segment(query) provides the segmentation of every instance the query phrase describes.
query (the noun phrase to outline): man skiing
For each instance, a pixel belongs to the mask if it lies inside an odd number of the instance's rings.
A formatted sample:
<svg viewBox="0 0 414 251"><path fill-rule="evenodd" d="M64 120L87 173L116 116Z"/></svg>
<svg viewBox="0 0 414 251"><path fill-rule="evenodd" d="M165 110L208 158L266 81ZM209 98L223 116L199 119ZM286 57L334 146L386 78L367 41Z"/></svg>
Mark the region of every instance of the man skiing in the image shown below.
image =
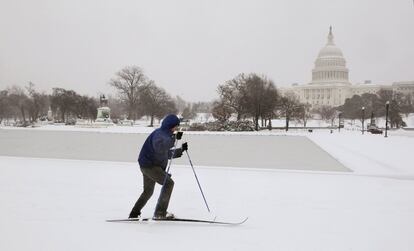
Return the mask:
<svg viewBox="0 0 414 251"><path fill-rule="evenodd" d="M183 152L188 150L188 143L183 143L181 147L182 148L170 149L175 146L175 140L180 140L183 132L174 133L178 128L180 121L176 115L170 114L165 117L162 122L161 127L155 130L148 136L141 149L138 160L143 177L143 191L130 213L129 218L139 218L141 214L142 209L151 197L154 191L155 183L163 185L160 196L157 203L153 219L159 219L174 218L173 214L167 212L167 210L174 184L170 174L165 171L168 163L168 159L181 157Z"/></svg>

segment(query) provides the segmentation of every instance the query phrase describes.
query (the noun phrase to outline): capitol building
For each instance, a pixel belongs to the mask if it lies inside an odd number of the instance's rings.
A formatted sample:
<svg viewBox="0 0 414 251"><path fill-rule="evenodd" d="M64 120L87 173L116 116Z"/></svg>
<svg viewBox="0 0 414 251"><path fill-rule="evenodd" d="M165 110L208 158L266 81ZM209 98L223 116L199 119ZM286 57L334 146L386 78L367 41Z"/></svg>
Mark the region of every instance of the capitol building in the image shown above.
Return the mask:
<svg viewBox="0 0 414 251"><path fill-rule="evenodd" d="M332 30L330 26L327 43L320 51L316 60L312 73L312 82L302 85L294 84L290 87L280 88L282 94L293 93L298 97L301 103L309 104L314 107L323 105L330 106L339 106L344 104L346 99L350 98L354 95L360 95L364 93L376 93L381 89L392 90L393 92L410 93L414 95L414 81L395 82L391 84L387 85L374 84L370 81L366 81L361 84L351 84L349 81L349 70L346 65L346 61L340 48L335 45Z"/></svg>

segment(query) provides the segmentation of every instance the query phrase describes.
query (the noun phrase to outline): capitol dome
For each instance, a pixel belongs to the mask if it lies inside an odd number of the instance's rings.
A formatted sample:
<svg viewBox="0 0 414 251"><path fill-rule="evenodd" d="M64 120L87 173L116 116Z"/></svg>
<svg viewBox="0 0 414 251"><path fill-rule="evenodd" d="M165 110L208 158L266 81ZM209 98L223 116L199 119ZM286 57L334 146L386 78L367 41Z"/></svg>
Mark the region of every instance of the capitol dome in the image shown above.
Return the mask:
<svg viewBox="0 0 414 251"><path fill-rule="evenodd" d="M325 57L342 57L343 59L343 55L342 52L337 46L328 44L323 48L321 49L319 53L318 58Z"/></svg>
<svg viewBox="0 0 414 251"><path fill-rule="evenodd" d="M311 84L337 84L341 85L345 84L350 85L348 77L349 71L346 67L346 61L341 50L335 45L334 41L334 37L332 31L332 26L330 28L328 36L328 40L326 46L321 49L315 62L315 66L312 72L312 80Z"/></svg>

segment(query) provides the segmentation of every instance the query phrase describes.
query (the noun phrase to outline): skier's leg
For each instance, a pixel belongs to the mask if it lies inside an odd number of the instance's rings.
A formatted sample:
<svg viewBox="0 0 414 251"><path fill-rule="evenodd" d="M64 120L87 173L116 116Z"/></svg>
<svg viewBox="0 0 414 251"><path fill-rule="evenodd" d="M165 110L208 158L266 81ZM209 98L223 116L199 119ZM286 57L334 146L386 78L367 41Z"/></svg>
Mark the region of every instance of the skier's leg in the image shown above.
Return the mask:
<svg viewBox="0 0 414 251"><path fill-rule="evenodd" d="M147 201L150 199L154 191L155 183L154 181L143 172L143 191L139 198L132 209L129 218L134 218L138 217L141 213L142 208L146 205ZM141 171L143 170L142 168Z"/></svg>
<svg viewBox="0 0 414 251"><path fill-rule="evenodd" d="M159 216L164 217L166 214L172 192L174 186L174 182L171 178L170 175L165 172L161 167L155 166L152 168L144 171L147 176L148 176L154 181L161 185L163 185L165 179L165 184L163 188L161 189L161 193L156 207L155 214L157 216Z"/></svg>

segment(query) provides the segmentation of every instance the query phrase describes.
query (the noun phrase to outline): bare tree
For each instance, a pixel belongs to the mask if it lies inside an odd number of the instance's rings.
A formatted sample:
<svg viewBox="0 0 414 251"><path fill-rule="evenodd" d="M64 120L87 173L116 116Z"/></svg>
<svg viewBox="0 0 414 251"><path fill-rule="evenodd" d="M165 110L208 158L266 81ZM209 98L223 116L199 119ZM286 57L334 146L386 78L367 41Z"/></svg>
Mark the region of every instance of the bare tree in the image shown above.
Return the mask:
<svg viewBox="0 0 414 251"><path fill-rule="evenodd" d="M252 117L255 124L255 131L259 130L259 118L269 118L273 116L273 112L276 106L277 102L278 94L276 89L272 81L267 79L265 76L260 76L254 73L248 75L244 88L242 88L242 95L241 105L248 115Z"/></svg>
<svg viewBox="0 0 414 251"><path fill-rule="evenodd" d="M262 125L266 127L267 126L266 121L269 121L269 127L271 130L272 124L271 126L271 121L275 116L275 109L277 106L280 97L279 93L276 88L272 81L268 80L265 80L264 90L264 94L262 100L263 103L260 116L261 116L262 120ZM264 124L263 122L264 119Z"/></svg>
<svg viewBox="0 0 414 251"><path fill-rule="evenodd" d="M390 102L389 109L389 119L391 128L393 127L400 128L401 126L405 126L406 124L403 120L401 114L402 111L401 106L402 102L401 98L402 94L398 93L394 93L390 90L386 90L382 89L377 93L379 97L379 99L381 104L383 104L381 107L381 114L385 114L385 104L388 100Z"/></svg>
<svg viewBox="0 0 414 251"><path fill-rule="evenodd" d="M267 120L271 121L271 119L274 115L274 111L278 100L279 95L273 82L264 76L253 73L247 75L243 73L241 73L234 78L218 86L218 92L221 100L214 103L213 113L222 120L228 117L228 113L236 113L237 117L237 120L248 117L252 118L255 125L255 130L259 130L259 121L262 120L262 125L266 123Z"/></svg>
<svg viewBox="0 0 414 251"><path fill-rule="evenodd" d="M394 97L400 105L401 109L401 113L402 113L406 116L404 117L408 117L410 113L414 112L414 104L413 95L412 93L408 93L402 94L404 93L400 93L396 95L394 95Z"/></svg>
<svg viewBox="0 0 414 251"><path fill-rule="evenodd" d="M301 105L297 96L293 93L286 93L285 96L280 99L279 107L281 112L282 116L285 116L286 122L286 131L288 131L289 125L290 120L301 116Z"/></svg>
<svg viewBox="0 0 414 251"><path fill-rule="evenodd" d="M124 119L125 111L125 103L117 97L113 97L110 95L108 95L108 106L111 110L111 119L114 120Z"/></svg>
<svg viewBox="0 0 414 251"><path fill-rule="evenodd" d="M144 115L148 115L151 119L150 126L153 126L154 118L160 119L169 113L176 113L177 111L174 100L169 96L165 90L155 85L154 81L150 81L146 86L146 88L141 91L141 108Z"/></svg>
<svg viewBox="0 0 414 251"><path fill-rule="evenodd" d="M326 121L330 121L331 122L331 126L333 126L335 118L337 117L338 112L335 108L328 106L324 105L324 106L319 107L315 109L315 112L320 115L321 119Z"/></svg>
<svg viewBox="0 0 414 251"><path fill-rule="evenodd" d="M78 117L91 120L95 120L97 116L98 101L96 99L86 96L78 96L77 99L77 104L76 113L77 117Z"/></svg>
<svg viewBox="0 0 414 251"><path fill-rule="evenodd" d="M30 81L28 85L26 88L29 94L28 107L27 106L30 121L33 122L37 120L41 116L45 117L47 114L48 109L49 105L49 99L48 95L44 93L40 93L35 90L35 85L31 82Z"/></svg>
<svg viewBox="0 0 414 251"><path fill-rule="evenodd" d="M51 107L55 114L60 114L62 122L67 122L68 117L69 115L76 116L78 107L77 104L80 96L74 91L72 90L68 90L61 88L53 88L53 92L51 96L50 97Z"/></svg>
<svg viewBox="0 0 414 251"><path fill-rule="evenodd" d="M127 66L115 74L114 78L110 80L109 84L117 90L122 101L126 103L127 107L128 114L128 118L135 120L137 117L137 107L139 103L139 94L145 87L148 83L148 79L141 68L137 66Z"/></svg>
<svg viewBox="0 0 414 251"><path fill-rule="evenodd" d="M29 99L23 89L17 86L14 86L8 90L9 94L9 101L12 106L19 110L23 122L26 122L26 118L28 107L28 103Z"/></svg>
<svg viewBox="0 0 414 251"><path fill-rule="evenodd" d="M239 119L247 112L243 109L246 108L242 106L243 96L244 91L243 90L246 86L247 76L242 73L232 79L227 81L223 84L218 86L217 92L218 92L221 101L220 102L222 107L226 107L226 109L232 109L237 116L237 120L241 120ZM217 107L217 104L214 106Z"/></svg>
<svg viewBox="0 0 414 251"><path fill-rule="evenodd" d="M311 108L311 105L309 104L300 104L299 111L298 121L303 122L303 126L306 127L307 125L307 121L313 117L311 111L310 113Z"/></svg>
<svg viewBox="0 0 414 251"><path fill-rule="evenodd" d="M7 119L11 116L12 110L11 112L11 107L9 102L8 91L6 90L1 90L0 93L0 123L1 123L3 119Z"/></svg>
<svg viewBox="0 0 414 251"><path fill-rule="evenodd" d="M213 104L212 112L212 116L216 119L221 122L225 122L226 121L230 118L232 113L232 109L225 104L224 102L220 101L215 101Z"/></svg>

